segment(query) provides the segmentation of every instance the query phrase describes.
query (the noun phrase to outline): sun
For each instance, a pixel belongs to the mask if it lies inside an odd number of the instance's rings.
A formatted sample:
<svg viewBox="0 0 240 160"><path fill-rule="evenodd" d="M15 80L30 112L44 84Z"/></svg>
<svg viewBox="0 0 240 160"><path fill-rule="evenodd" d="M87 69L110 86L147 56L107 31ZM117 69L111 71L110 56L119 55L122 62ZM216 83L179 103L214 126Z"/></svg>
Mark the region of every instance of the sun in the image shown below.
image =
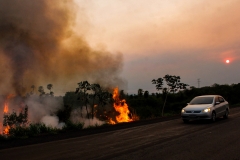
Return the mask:
<svg viewBox="0 0 240 160"><path fill-rule="evenodd" d="M227 59L226 62L227 64L230 63L230 60Z"/></svg>

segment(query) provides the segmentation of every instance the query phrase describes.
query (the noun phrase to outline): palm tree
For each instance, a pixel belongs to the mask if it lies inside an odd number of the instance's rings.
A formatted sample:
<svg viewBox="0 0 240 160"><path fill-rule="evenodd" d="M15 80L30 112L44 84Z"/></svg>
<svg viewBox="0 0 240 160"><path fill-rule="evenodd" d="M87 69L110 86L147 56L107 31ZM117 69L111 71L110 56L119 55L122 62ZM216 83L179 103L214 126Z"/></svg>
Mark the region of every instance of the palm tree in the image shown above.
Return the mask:
<svg viewBox="0 0 240 160"><path fill-rule="evenodd" d="M50 90L50 93L53 86L52 84L48 84L47 87L48 90Z"/></svg>
<svg viewBox="0 0 240 160"><path fill-rule="evenodd" d="M47 88L50 92L49 91L49 95L53 96L54 92L53 92L50 90L54 87L53 86L52 84L48 84L47 87Z"/></svg>
<svg viewBox="0 0 240 160"><path fill-rule="evenodd" d="M31 94L33 94L35 89L35 85L32 85L31 88L32 89Z"/></svg>
<svg viewBox="0 0 240 160"><path fill-rule="evenodd" d="M38 91L40 92L40 96L44 95L45 94L43 86L39 86Z"/></svg>

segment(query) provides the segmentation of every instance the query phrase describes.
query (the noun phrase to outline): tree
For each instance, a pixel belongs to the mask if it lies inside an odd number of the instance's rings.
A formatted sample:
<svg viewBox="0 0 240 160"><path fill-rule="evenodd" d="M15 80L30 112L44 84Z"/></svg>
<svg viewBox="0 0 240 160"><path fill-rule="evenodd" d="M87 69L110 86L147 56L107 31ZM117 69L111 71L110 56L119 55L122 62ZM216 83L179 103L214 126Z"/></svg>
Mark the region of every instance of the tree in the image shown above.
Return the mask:
<svg viewBox="0 0 240 160"><path fill-rule="evenodd" d="M144 91L142 90L144 89L138 89L138 96L141 96L139 97L143 96Z"/></svg>
<svg viewBox="0 0 240 160"><path fill-rule="evenodd" d="M91 84L91 89L93 92L93 96L92 111L92 120L94 117L94 112L95 100L100 92L101 92L101 88L99 84Z"/></svg>
<svg viewBox="0 0 240 160"><path fill-rule="evenodd" d="M17 127L20 126L26 126L28 122L28 106L26 105L24 109L23 108L19 114L17 114L14 110L13 113L9 114L4 114L3 119L3 126L8 127L9 127L9 133L5 133L5 131L2 133L7 134L8 134L12 135L11 131L12 129Z"/></svg>
<svg viewBox="0 0 240 160"><path fill-rule="evenodd" d="M164 89L162 88L163 84L163 78L159 78L155 80L155 79L152 80L152 84L156 84L156 88L158 91Z"/></svg>
<svg viewBox="0 0 240 160"><path fill-rule="evenodd" d="M48 84L47 87L47 88L50 92L49 91L49 95L53 96L54 94L55 93L50 90L54 87L53 86L52 84Z"/></svg>
<svg viewBox="0 0 240 160"><path fill-rule="evenodd" d="M87 106L88 106L89 102L89 96L87 92L87 91L91 90L91 86L89 82L87 81L82 81L78 83L79 87L80 88L76 88L76 93L80 94L79 95L79 98L77 98L81 101L82 101L86 108L88 120L89 118L89 114ZM82 106L81 109L82 111Z"/></svg>
<svg viewBox="0 0 240 160"><path fill-rule="evenodd" d="M43 86L39 86L38 91L40 92L40 96L43 96L45 94Z"/></svg>
<svg viewBox="0 0 240 160"><path fill-rule="evenodd" d="M110 100L111 95L108 91L104 91L99 84L91 84L87 81L83 81L79 83L78 84L79 88L76 88L75 94L79 94L77 96L77 100L81 101L80 102L80 106L82 111L82 106L85 106L86 108L88 119L89 117L89 112L87 106L91 105L91 110L92 120L94 116L94 106L100 106L104 107ZM82 117L82 112L81 115Z"/></svg>
<svg viewBox="0 0 240 160"><path fill-rule="evenodd" d="M119 97L121 99L125 99L125 95L126 96L124 92L124 90L120 90Z"/></svg>
<svg viewBox="0 0 240 160"><path fill-rule="evenodd" d="M164 103L162 109L162 114L161 112L162 117L164 113L164 108L166 104L167 98L168 93L173 93L173 94L180 90L185 89L189 85L180 82L180 76L170 75L166 74L163 78L159 78L155 80L155 79L152 80L152 84L156 84L156 89L158 90L162 90L162 93L165 94L165 98ZM163 83L164 85L163 81L165 81L167 85L167 88L163 88Z"/></svg>
<svg viewBox="0 0 240 160"><path fill-rule="evenodd" d="M149 91L144 91L144 98L148 98L149 96Z"/></svg>

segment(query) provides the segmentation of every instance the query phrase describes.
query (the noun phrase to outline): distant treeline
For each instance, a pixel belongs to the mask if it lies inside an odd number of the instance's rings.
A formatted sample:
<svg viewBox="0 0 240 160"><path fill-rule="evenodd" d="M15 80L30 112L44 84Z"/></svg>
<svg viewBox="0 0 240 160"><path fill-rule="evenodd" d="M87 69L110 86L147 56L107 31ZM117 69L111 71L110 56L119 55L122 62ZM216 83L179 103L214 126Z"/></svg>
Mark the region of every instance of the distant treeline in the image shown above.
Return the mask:
<svg viewBox="0 0 240 160"><path fill-rule="evenodd" d="M189 102L196 96L214 94L221 95L229 102L230 106L240 105L240 83L236 84L229 85L225 84L226 85L215 84L211 86L205 87L200 88L190 87L187 89L180 91L176 93L168 93L168 96L165 107L165 111L164 116L166 116L174 114L179 114L182 108L186 106L188 102ZM160 117L161 115L161 110L163 106L166 93L151 93L150 95L148 91L144 91L141 89L139 89L137 94L130 95L126 94L125 93L122 97L126 99L128 104L128 105L132 111L136 112L140 119L147 119L151 118Z"/></svg>
<svg viewBox="0 0 240 160"><path fill-rule="evenodd" d="M126 94L122 89L120 92L120 99L126 99L130 112L138 115L140 119L148 119L152 118L161 117L161 113L165 98L167 93L168 94L165 106L164 116L176 114L180 114L181 109L186 106L188 102L196 96L214 94L221 95L229 102L230 106L240 105L240 83L236 84L228 85L213 84L212 86L198 88L192 87L187 87L189 88L174 93L170 92L166 93L161 91L154 93L150 93L147 91L143 91L143 89L139 89L136 94ZM73 92L67 92L65 96L63 97L65 105L69 105L74 108L80 105L77 99L78 95ZM106 107L100 107L103 111L107 110Z"/></svg>

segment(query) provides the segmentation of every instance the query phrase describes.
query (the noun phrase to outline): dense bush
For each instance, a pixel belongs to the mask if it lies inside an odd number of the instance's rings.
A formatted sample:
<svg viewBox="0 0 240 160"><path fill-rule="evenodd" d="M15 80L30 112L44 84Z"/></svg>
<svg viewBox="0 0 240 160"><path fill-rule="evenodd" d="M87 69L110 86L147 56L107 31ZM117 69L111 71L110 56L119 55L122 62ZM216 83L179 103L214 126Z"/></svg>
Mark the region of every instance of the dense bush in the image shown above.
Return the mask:
<svg viewBox="0 0 240 160"><path fill-rule="evenodd" d="M43 134L54 134L60 131L59 129L46 126L46 125L41 123L37 123L35 124L31 124L28 126L17 126L13 128L11 128L10 127L9 132L8 136L10 137L19 138L26 138L36 136Z"/></svg>
<svg viewBox="0 0 240 160"><path fill-rule="evenodd" d="M20 126L26 125L26 124L28 121L28 106L25 106L24 110L22 111L17 115L17 114L18 113L14 112L10 114L4 114L3 118L4 118L3 122L3 126L9 126L10 128Z"/></svg>
<svg viewBox="0 0 240 160"><path fill-rule="evenodd" d="M71 115L72 109L72 107L68 105L65 104L62 110L61 108L57 113L57 117L58 116L60 122L64 122L65 123L69 121Z"/></svg>
<svg viewBox="0 0 240 160"><path fill-rule="evenodd" d="M63 126L63 130L79 130L83 129L84 123L74 123L70 121L67 121L64 127Z"/></svg>

